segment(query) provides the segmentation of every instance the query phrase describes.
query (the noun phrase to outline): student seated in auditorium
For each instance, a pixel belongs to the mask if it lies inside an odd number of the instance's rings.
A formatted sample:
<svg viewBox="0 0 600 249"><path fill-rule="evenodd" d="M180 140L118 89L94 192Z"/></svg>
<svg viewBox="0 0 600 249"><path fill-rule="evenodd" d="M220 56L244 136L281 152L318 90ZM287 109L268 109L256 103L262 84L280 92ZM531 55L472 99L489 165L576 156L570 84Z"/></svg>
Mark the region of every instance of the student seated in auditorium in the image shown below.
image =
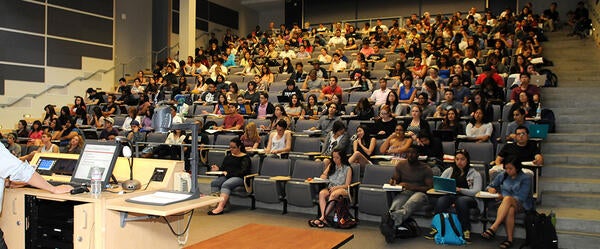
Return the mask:
<svg viewBox="0 0 600 249"><path fill-rule="evenodd" d="M468 140L476 142L489 142L493 131L493 125L489 122L484 122L485 118L483 109L478 108L474 113L471 121L467 124L466 129L466 135Z"/></svg>
<svg viewBox="0 0 600 249"><path fill-rule="evenodd" d="M332 99L333 95L342 95L342 88L338 86L338 79L336 76L333 76L329 77L329 85L323 88L319 97L320 100L330 100Z"/></svg>
<svg viewBox="0 0 600 249"><path fill-rule="evenodd" d="M337 53L334 53L332 59L331 63L329 67L329 71L334 72L342 72L346 71L347 65L347 63L343 60L341 59L341 55Z"/></svg>
<svg viewBox="0 0 600 249"><path fill-rule="evenodd" d="M394 133L394 130L398 124L397 119L393 118L390 106L386 104L381 106L379 112L378 117L375 117L375 123L368 132L377 138L387 138Z"/></svg>
<svg viewBox="0 0 600 249"><path fill-rule="evenodd" d="M457 101L455 101L454 94L453 90L448 88L444 91L444 100L441 104L437 106L436 111L434 114L434 117L444 117L446 116L449 109L453 109L459 112L460 115L460 110L462 110L462 103Z"/></svg>
<svg viewBox="0 0 600 249"><path fill-rule="evenodd" d="M406 153L413 143L413 139L405 136L404 129L402 124L397 124L393 133L388 137L385 140L380 147L380 153L386 155L391 155L395 157L402 158L406 158Z"/></svg>
<svg viewBox="0 0 600 249"><path fill-rule="evenodd" d="M517 87L513 88L511 91L510 98L510 102L514 104L515 103L519 101L519 93L524 92L528 95L529 99L532 99L534 95L540 95L540 89L537 85L530 84L531 77L529 73L521 73L520 76L520 80L521 84Z"/></svg>
<svg viewBox="0 0 600 249"><path fill-rule="evenodd" d="M302 82L306 79L307 75L307 74L303 69L303 63L301 62L297 62L295 65L295 69L293 73L291 74L289 79L293 80L297 82Z"/></svg>
<svg viewBox="0 0 600 249"><path fill-rule="evenodd" d="M350 145L350 141L348 133L343 121L339 120L334 122L331 131L326 134L321 153L322 156L327 156L327 157L331 156L334 149L338 149L344 152L348 151ZM327 158L323 160L326 165L331 161Z"/></svg>
<svg viewBox="0 0 600 249"><path fill-rule="evenodd" d="M160 158L165 159L171 159L176 160L180 159L181 151L181 146L171 146L174 145L181 145L185 143L186 137L185 133L179 129L170 132L166 139L164 143L157 146L150 146L145 148L143 152L142 157L146 158L150 158L156 155ZM188 147L183 147L184 151L187 151Z"/></svg>
<svg viewBox="0 0 600 249"><path fill-rule="evenodd" d="M268 101L269 97L268 93L264 92L260 92L259 95L259 102L256 106L254 112L256 114L258 119L264 119L268 118L269 115L273 115L275 108L271 102Z"/></svg>
<svg viewBox="0 0 600 249"><path fill-rule="evenodd" d="M42 142L41 146L36 150L26 155L19 157L20 160L25 161L31 161L35 153L59 153L59 146L55 144L52 143L52 137L50 133L44 132L42 135L42 139L41 137Z"/></svg>
<svg viewBox="0 0 600 249"><path fill-rule="evenodd" d="M335 103L330 103L327 109L327 114L322 115L319 119L318 124L318 125L310 128L310 130L321 130L322 134L326 134L330 131L332 130L333 124L337 121L341 120L341 118L337 115L338 111L338 105Z"/></svg>
<svg viewBox="0 0 600 249"><path fill-rule="evenodd" d="M296 82L293 80L288 79L286 82L286 87L282 92L281 96L285 96L289 98L291 98L292 95L296 95L301 99L299 100L303 100L303 95L296 85Z"/></svg>
<svg viewBox="0 0 600 249"><path fill-rule="evenodd" d="M77 154L79 155L83 149L84 145L84 139L81 135L77 135L70 139L70 140L68 145L62 148L61 149L61 153L72 154Z"/></svg>
<svg viewBox="0 0 600 249"><path fill-rule="evenodd" d="M267 145L265 149L265 154L273 157L282 158L287 158L290 151L292 147L292 131L287 130L288 126L287 121L281 120L276 123L275 129L270 133L267 141Z"/></svg>
<svg viewBox="0 0 600 249"><path fill-rule="evenodd" d="M385 78L381 78L380 80L379 78L379 89L374 90L370 97L369 96L369 100L375 102L374 106L378 107L386 103L388 96L391 91L391 89L387 88L387 81Z"/></svg>
<svg viewBox="0 0 600 249"><path fill-rule="evenodd" d="M323 179L330 179L327 188L323 188L319 193L319 200L320 216L316 219L308 221L309 226L314 227L323 228L328 225L327 216L333 209L333 205L327 205L328 202L340 198L348 197L349 194L347 190L352 180L352 170L346 158L345 152L337 148L332 151L332 159L330 163L325 164L325 169L319 177Z"/></svg>
<svg viewBox="0 0 600 249"><path fill-rule="evenodd" d="M477 170L471 167L470 162L470 154L465 150L456 150L453 166L448 168L442 173L441 177L446 178L455 179L456 183L456 195L442 195L437 201L434 209L435 213L447 212L451 212L452 206L455 209L463 231L463 237L467 243L471 243L471 232L470 209L477 209L483 212L483 202L474 197L482 188L482 177ZM433 228L425 238L432 239L438 231Z"/></svg>
<svg viewBox="0 0 600 249"><path fill-rule="evenodd" d="M211 191L214 193L218 192L220 197L222 198L217 207L212 210L208 211L207 215L220 215L224 213L224 209L229 200L230 195L232 190L239 186L243 186L244 176L248 175L252 166L250 158L246 153L244 145L239 138L233 138L229 144L230 153L225 157L221 166L215 165L211 165L210 171L223 171L224 175L220 176L211 182Z"/></svg>
<svg viewBox="0 0 600 249"><path fill-rule="evenodd" d="M109 117L108 116L117 114L118 105L115 102L116 98L114 94L109 94L107 97L107 104L102 108L102 112L105 117Z"/></svg>
<svg viewBox="0 0 600 249"><path fill-rule="evenodd" d="M246 100L243 96L239 95L238 95L236 99L237 103L236 108L238 113L242 115L252 116L254 114L253 111L253 110L249 103L246 103Z"/></svg>
<svg viewBox="0 0 600 249"><path fill-rule="evenodd" d="M207 90L201 95L200 100L204 105L209 105L218 100L219 93L216 88L216 84L212 79L210 80L207 79L206 84L208 85Z"/></svg>
<svg viewBox="0 0 600 249"><path fill-rule="evenodd" d="M224 118L223 124L220 126L216 127L217 130L239 130L243 129L244 123L244 119L242 115L237 112L237 108L235 107L238 105L232 102L228 104L226 110L225 108L226 115Z"/></svg>
<svg viewBox="0 0 600 249"><path fill-rule="evenodd" d="M504 166L504 173L497 175L487 187L486 190L491 193L497 193L500 195L496 204L498 206L496 218L492 225L485 231L481 235L484 239L491 240L495 238L495 234L498 230L500 225L504 223L506 231L507 239L500 244L500 248L511 248L513 241L515 221L514 220L517 213L533 210L534 206L531 189L532 179L530 175L523 172L521 161L515 157L511 157L506 159Z"/></svg>
<svg viewBox="0 0 600 249"><path fill-rule="evenodd" d="M515 157L521 162L533 162L534 165L543 165L543 157L541 153L537 143L529 140L529 131L527 127L523 126L518 126L515 131L515 138L513 143L509 143L505 144L498 154L494 162L492 162L496 165L489 170L490 178L493 179L492 176L503 170L502 166L506 159L504 158Z"/></svg>
<svg viewBox="0 0 600 249"><path fill-rule="evenodd" d="M356 130L356 137L352 143L353 149L353 153L349 159L349 164L356 163L360 164L361 170L361 176L367 164L372 164L370 158L375 152L376 142L376 138L368 134L368 127L365 125L360 125Z"/></svg>
<svg viewBox="0 0 600 249"><path fill-rule="evenodd" d="M420 208L428 203L428 198L425 192L433 187L433 176L431 168L424 163L418 160L418 154L416 149L411 147L406 151L407 159L399 161L395 168L393 177L390 180L389 184L394 185L398 185L403 187L403 191L396 193L392 200L389 210L382 214L380 226L380 232L384 235L386 242L390 243L395 239L396 231L402 229L401 224Z"/></svg>
<svg viewBox="0 0 600 249"><path fill-rule="evenodd" d="M113 127L114 121L114 119L110 117L106 117L104 121L104 127L101 132L99 136L99 140L114 140L117 135L118 137L118 129L117 129Z"/></svg>
<svg viewBox="0 0 600 249"><path fill-rule="evenodd" d="M434 136L426 131L421 131L418 135L418 139L416 142L416 147L418 151L418 155L427 157L427 161L429 165L432 169L434 175L438 176L442 174L441 169L444 167L443 162L443 149L442 142L439 138Z"/></svg>
<svg viewBox="0 0 600 249"><path fill-rule="evenodd" d="M76 126L72 123L75 122L73 120L69 118L64 121L66 123L62 124L62 129L57 131L58 132L54 133L52 139L55 140L60 140L60 146L65 146L69 144L70 139L79 134L79 129L75 127ZM107 118L105 122L107 121L113 118Z"/></svg>
<svg viewBox="0 0 600 249"><path fill-rule="evenodd" d="M317 70L312 69L309 73L308 76L304 82L302 86L302 90L307 90L310 92L316 93L320 93L325 85L326 84L323 80L323 78L321 78L317 77Z"/></svg>
<svg viewBox="0 0 600 249"><path fill-rule="evenodd" d="M88 88L86 91L86 96L85 101L86 105L98 105L104 103L104 99L102 96L102 94L99 94L95 88Z"/></svg>
<svg viewBox="0 0 600 249"><path fill-rule="evenodd" d="M506 141L515 141L517 137L516 130L517 128L522 126L523 127L528 128L531 124L531 122L526 120L525 114L525 110L520 108L519 108L512 111L512 115L514 119L515 120L509 123L508 123L505 134L502 135L504 136Z"/></svg>
<svg viewBox="0 0 600 249"><path fill-rule="evenodd" d="M271 123L269 126L261 125L260 128L267 131L270 130L275 130L277 123L281 120L285 121L287 124L287 130L291 130L292 123L292 119L288 116L283 106L279 104L275 106L273 116L269 119L271 119Z"/></svg>
<svg viewBox="0 0 600 249"><path fill-rule="evenodd" d="M446 115L440 124L437 128L439 130L447 130L452 131L453 140L456 139L457 134L458 135L464 135L465 133L465 128L461 121L460 122L459 117L456 110L452 108L448 110L447 109Z"/></svg>

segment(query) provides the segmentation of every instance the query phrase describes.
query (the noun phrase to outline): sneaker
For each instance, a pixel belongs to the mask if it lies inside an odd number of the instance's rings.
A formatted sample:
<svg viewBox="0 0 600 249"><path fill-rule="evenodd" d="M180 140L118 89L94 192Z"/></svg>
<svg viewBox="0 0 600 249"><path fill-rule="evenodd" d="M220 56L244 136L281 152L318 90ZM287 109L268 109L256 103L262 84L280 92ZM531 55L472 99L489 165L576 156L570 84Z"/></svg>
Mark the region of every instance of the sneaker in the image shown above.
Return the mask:
<svg viewBox="0 0 600 249"><path fill-rule="evenodd" d="M435 228L431 228L430 232L424 236L427 239L432 240L436 237L435 236L438 232Z"/></svg>
<svg viewBox="0 0 600 249"><path fill-rule="evenodd" d="M470 230L465 230L463 233L463 237L465 241L469 244L473 241L471 241Z"/></svg>
<svg viewBox="0 0 600 249"><path fill-rule="evenodd" d="M382 216L380 226L380 231L383 236L384 236L385 240L387 243L391 243L394 241L395 237L394 221L393 220L390 213L389 212L385 212Z"/></svg>

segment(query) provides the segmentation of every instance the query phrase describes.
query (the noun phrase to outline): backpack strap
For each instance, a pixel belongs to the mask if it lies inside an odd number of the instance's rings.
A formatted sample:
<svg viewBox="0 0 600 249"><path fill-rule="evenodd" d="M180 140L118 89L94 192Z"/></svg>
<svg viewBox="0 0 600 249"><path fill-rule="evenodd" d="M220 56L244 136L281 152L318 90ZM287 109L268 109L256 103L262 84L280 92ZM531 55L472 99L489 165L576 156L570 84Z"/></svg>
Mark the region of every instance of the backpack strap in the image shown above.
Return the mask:
<svg viewBox="0 0 600 249"><path fill-rule="evenodd" d="M444 213L439 213L441 228L441 233L442 237L445 236L445 217Z"/></svg>
<svg viewBox="0 0 600 249"><path fill-rule="evenodd" d="M456 235L457 237L461 237L461 235L458 230L454 222L454 220L450 213L449 215L449 219L448 219L450 223L452 229Z"/></svg>

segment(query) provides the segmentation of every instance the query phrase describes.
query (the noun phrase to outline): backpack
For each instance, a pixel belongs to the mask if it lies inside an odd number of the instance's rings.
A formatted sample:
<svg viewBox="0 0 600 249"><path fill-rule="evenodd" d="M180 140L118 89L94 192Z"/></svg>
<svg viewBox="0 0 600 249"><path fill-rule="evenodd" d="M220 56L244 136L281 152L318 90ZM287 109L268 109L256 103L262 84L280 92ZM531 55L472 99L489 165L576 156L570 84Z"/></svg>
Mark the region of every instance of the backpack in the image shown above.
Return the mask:
<svg viewBox="0 0 600 249"><path fill-rule="evenodd" d="M395 237L398 238L404 239L417 237L421 235L421 230L416 221L412 218L408 218L396 229L396 233Z"/></svg>
<svg viewBox="0 0 600 249"><path fill-rule="evenodd" d="M555 121L556 119L554 114L552 110L543 108L541 111L541 119L536 123L541 124L547 124L549 125L548 130L549 133L554 133L556 132Z"/></svg>
<svg viewBox="0 0 600 249"><path fill-rule="evenodd" d="M330 223L332 227L340 229L349 229L354 227L358 224L358 220L352 215L349 209L350 205L349 200L350 199L341 197L336 200L330 200L327 205L328 206L333 205L334 214L333 219Z"/></svg>
<svg viewBox="0 0 600 249"><path fill-rule="evenodd" d="M526 238L524 243L519 247L522 248L527 246L533 249L558 249L558 241L557 234L550 215L541 214L535 211L531 211L526 214L525 221Z"/></svg>
<svg viewBox="0 0 600 249"><path fill-rule="evenodd" d="M462 230L461 225L456 214L454 213L438 213L433 217L432 222L432 227L438 231L434 237L436 244L457 245L464 245L466 242L462 236Z"/></svg>
<svg viewBox="0 0 600 249"><path fill-rule="evenodd" d="M558 79L557 75L550 70L548 69L542 69L538 71L540 75L546 75L546 81L543 87L557 87L558 83Z"/></svg>

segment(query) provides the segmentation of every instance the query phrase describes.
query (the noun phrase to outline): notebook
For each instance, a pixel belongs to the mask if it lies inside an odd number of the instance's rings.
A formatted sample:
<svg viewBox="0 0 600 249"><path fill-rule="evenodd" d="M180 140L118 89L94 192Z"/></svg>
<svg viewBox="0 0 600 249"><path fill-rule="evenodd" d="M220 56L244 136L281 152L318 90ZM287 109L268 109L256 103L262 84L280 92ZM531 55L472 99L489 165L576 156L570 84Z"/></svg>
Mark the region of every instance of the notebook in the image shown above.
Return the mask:
<svg viewBox="0 0 600 249"><path fill-rule="evenodd" d="M455 179L449 178L444 178L436 176L434 176L433 180L434 186L434 190L438 192L454 194L456 193L456 183Z"/></svg>
<svg viewBox="0 0 600 249"><path fill-rule="evenodd" d="M289 103L290 101L290 97L286 96L277 96L278 102L281 103Z"/></svg>
<svg viewBox="0 0 600 249"><path fill-rule="evenodd" d="M528 129L529 129L530 138L535 138L546 139L548 132L549 125L547 124L531 124Z"/></svg>

